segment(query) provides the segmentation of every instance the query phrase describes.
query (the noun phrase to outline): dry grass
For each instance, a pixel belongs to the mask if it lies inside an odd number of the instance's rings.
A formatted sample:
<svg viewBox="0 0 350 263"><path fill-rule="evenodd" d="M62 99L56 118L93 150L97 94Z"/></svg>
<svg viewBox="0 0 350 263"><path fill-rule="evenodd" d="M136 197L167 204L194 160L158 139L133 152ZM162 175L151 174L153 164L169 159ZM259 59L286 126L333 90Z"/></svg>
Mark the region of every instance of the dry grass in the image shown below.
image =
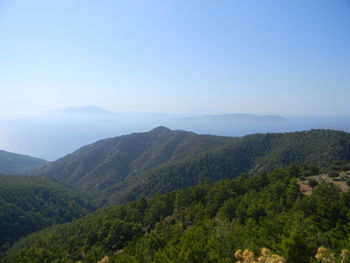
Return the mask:
<svg viewBox="0 0 350 263"><path fill-rule="evenodd" d="M301 193L305 195L311 195L313 190L314 189L307 184L308 179L313 179L320 183L324 182L328 183L332 183L336 185L340 188L341 191L346 192L350 190L350 188L346 183L346 181L337 181L340 177L345 176L349 178L350 178L350 174L349 176L350 171L346 171L341 172L339 177L331 177L327 174L323 174L312 176L306 177L304 181L300 180L299 178L298 183Z"/></svg>
<svg viewBox="0 0 350 263"><path fill-rule="evenodd" d="M335 254L330 252L327 248L323 247L319 247L315 256L317 262L324 263L346 263L350 262L350 251L346 249L343 249L340 254L341 255L337 255Z"/></svg>
<svg viewBox="0 0 350 263"><path fill-rule="evenodd" d="M106 256L104 258L97 262L98 263L105 263L109 262L109 258L110 257Z"/></svg>
<svg viewBox="0 0 350 263"><path fill-rule="evenodd" d="M258 257L255 256L253 252L247 249L242 250L238 250L234 253L234 257L239 260L234 263L285 263L286 259L281 256L274 254L268 249L262 247L261 251L261 255ZM315 256L316 262L323 263L350 263L350 251L344 248L339 255L333 253L328 249L324 247L319 247Z"/></svg>
<svg viewBox="0 0 350 263"><path fill-rule="evenodd" d="M262 248L261 250L261 254L259 257L255 257L253 252L247 249L242 250L238 250L234 253L234 257L240 260L235 262L237 263L285 263L286 261L284 258L276 254L273 254L270 250L266 248Z"/></svg>

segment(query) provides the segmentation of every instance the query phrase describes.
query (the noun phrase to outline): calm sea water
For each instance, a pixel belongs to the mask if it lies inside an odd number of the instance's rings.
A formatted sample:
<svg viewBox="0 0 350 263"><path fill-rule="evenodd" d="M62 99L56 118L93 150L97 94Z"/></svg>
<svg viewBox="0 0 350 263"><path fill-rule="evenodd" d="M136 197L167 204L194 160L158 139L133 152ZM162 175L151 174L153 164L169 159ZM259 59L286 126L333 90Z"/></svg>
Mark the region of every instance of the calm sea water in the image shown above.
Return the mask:
<svg viewBox="0 0 350 263"><path fill-rule="evenodd" d="M253 133L282 132L288 132L315 129L333 129L350 131L350 117L338 116L286 116L290 121L270 122L260 121L256 122L244 121L230 121L186 120L173 116L162 115L142 116L134 115L126 116L119 115L114 118L61 118L49 116L44 117L0 118L0 149L20 153L27 154L49 160L55 160L85 145L105 138L123 135L135 132L141 132L150 130L160 125L168 127L172 129L179 129L191 131L201 134L209 134L227 136L242 136Z"/></svg>

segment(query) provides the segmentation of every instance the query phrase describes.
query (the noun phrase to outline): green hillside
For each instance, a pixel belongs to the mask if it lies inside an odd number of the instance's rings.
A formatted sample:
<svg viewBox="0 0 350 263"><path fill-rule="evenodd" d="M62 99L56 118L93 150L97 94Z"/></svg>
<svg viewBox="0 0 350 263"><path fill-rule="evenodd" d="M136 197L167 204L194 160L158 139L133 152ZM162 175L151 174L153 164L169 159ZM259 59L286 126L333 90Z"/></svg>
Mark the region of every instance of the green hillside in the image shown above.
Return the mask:
<svg viewBox="0 0 350 263"><path fill-rule="evenodd" d="M25 177L12 175L10 176L0 175L0 252L11 246L14 241L29 234L44 228L55 224L64 223L80 217L93 211L97 208L97 204L93 201L91 196L83 193L74 188L51 180L46 178L32 177Z"/></svg>
<svg viewBox="0 0 350 263"><path fill-rule="evenodd" d="M201 152L220 146L234 139L224 137L204 135L197 135L191 132L179 131L173 131L164 127L158 127L149 132L132 134L103 140L97 142L83 147L75 152L47 165L40 170L35 172L36 175L64 180L83 188L90 189L104 189L111 185L122 181L127 177L133 175L140 175L145 171L163 164L181 160Z"/></svg>
<svg viewBox="0 0 350 263"><path fill-rule="evenodd" d="M292 163L301 164L305 163L321 167L326 167L334 160L350 160L350 133L331 130L315 130L300 132L268 134L255 134L237 138L206 135L199 135L184 131L173 131L164 127L158 127L149 132L139 133L103 140L84 147L75 152L45 166L34 174L66 181L82 188L102 190L101 194L107 196L111 203L122 203L142 197L146 197L192 186L202 183L235 177L242 173L247 173L255 175L270 171L276 167L285 167Z"/></svg>
<svg viewBox="0 0 350 263"><path fill-rule="evenodd" d="M176 162L152 169L147 171L141 175L127 178L122 182L109 187L105 191L113 202L121 203L139 198L143 196L150 196L188 187L202 183L216 181L222 179L235 177L242 173L247 173L256 175L271 171L274 167L285 167L291 164L301 164L305 163L320 167L326 167L335 160L350 160L350 134L344 132L328 130L312 130L312 131L272 134L256 134L247 136L234 140L228 144L181 161Z"/></svg>
<svg viewBox="0 0 350 263"><path fill-rule="evenodd" d="M318 247L324 246L339 254L341 249L350 247L350 227L349 223L350 205L350 193L341 192L334 184L321 184L315 188L311 196L302 196L296 179L299 175L306 172L295 166L286 169L278 169L266 175L254 176L242 175L234 179L221 181L214 184L205 184L147 199L142 199L119 206L103 209L70 223L49 228L24 238L14 246L5 262L27 263L60 262L96 262L105 257L105 262L134 263L193 263L197 262L218 263L234 263L233 253L236 249L247 248L255 252L264 247L286 258L289 263L313 262Z"/></svg>
<svg viewBox="0 0 350 263"><path fill-rule="evenodd" d="M25 155L17 154L1 150L0 151L0 174L21 174L29 172L47 163L47 161L29 156Z"/></svg>

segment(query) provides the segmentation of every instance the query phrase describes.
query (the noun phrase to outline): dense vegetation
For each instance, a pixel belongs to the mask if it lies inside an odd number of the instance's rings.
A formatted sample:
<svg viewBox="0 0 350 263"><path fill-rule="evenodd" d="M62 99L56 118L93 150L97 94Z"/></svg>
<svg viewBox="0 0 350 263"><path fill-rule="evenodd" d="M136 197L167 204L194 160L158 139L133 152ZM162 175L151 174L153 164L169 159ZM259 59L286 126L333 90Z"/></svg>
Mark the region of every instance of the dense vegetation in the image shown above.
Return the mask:
<svg viewBox="0 0 350 263"><path fill-rule="evenodd" d="M103 190L103 194L108 196L111 202L120 203L184 188L202 183L215 181L236 176L242 173L256 175L271 171L274 167L285 167L292 163L306 163L326 168L333 160L350 160L350 133L328 130L315 130L302 132L271 134L256 134L238 138L231 138L197 134L183 131L172 131L164 127L159 127L147 133L137 133L105 140L86 146L63 158L46 166L37 173L38 175L62 179L84 188Z"/></svg>
<svg viewBox="0 0 350 263"><path fill-rule="evenodd" d="M339 254L340 249L350 247L350 193L341 192L334 184L319 184L314 190L312 196L302 196L296 179L302 174L308 173L310 168L292 166L287 169L277 169L270 173L257 176L244 175L212 184L205 184L157 196L147 200L143 198L123 205L104 209L67 224L55 226L29 236L16 244L10 252L6 262L26 263L37 262L96 262L107 256L110 262L193 263L200 262L215 263L233 263L233 253L236 249L247 248L258 254L261 248L265 247L294 263L313 262L318 247L324 246Z"/></svg>
<svg viewBox="0 0 350 263"><path fill-rule="evenodd" d="M183 131L171 131L163 126L146 133L139 133L108 139L86 146L67 156L40 169L36 174L54 178L59 181L37 177L0 176L0 251L7 255L3 262L96 262L106 256L110 262L159 262L178 263L215 262L224 263L233 261L233 251L242 248L249 249L256 253L263 247L269 248L272 252L287 258L287 262L310 262L318 247L324 246L339 254L341 249L350 246L350 194L340 192L335 185L309 181L321 170L329 166L326 173L338 180L340 171L349 170L350 150L350 134L338 131L324 130L278 134L257 134L236 138L201 135ZM302 196L297 181L297 176L314 188L311 196ZM127 204L101 209L92 214L86 215L98 207L105 198L111 203ZM89 190L96 190L94 198L61 181L63 180ZM18 239L48 226L53 226L24 238L11 248L11 244ZM272 171L274 167L288 167ZM341 160L330 165L335 160ZM293 163L299 166L289 166Z"/></svg>
<svg viewBox="0 0 350 263"><path fill-rule="evenodd" d="M327 167L335 160L350 160L350 134L343 132L327 130L312 130L312 131L278 134L256 134L243 137L223 146L186 159L149 170L139 176L128 177L122 182L111 186L105 190L114 202L121 203L139 198L143 196L150 196L188 187L207 182L211 182L227 178L231 178L242 173L247 173L256 175L271 171L274 167L286 167L290 164L294 163L299 164L307 163L310 165L321 167Z"/></svg>
<svg viewBox="0 0 350 263"><path fill-rule="evenodd" d="M0 252L11 246L13 242L24 236L54 224L64 223L85 215L96 209L97 205L89 196L73 188L45 178L34 177L8 176L0 175Z"/></svg>
<svg viewBox="0 0 350 263"><path fill-rule="evenodd" d="M12 153L6 151L0 150L0 174L21 174L32 171L33 170L47 163L47 161L29 156L25 155L18 154Z"/></svg>
<svg viewBox="0 0 350 263"><path fill-rule="evenodd" d="M206 135L197 135L191 132L179 131L173 131L164 127L159 127L148 132L142 133L138 133L102 140L90 145L85 146L75 152L49 164L33 174L63 180L84 188L101 190L111 185L122 181L128 176L140 175L145 171L163 164L172 162L184 159L198 153L204 152L233 140L232 138Z"/></svg>

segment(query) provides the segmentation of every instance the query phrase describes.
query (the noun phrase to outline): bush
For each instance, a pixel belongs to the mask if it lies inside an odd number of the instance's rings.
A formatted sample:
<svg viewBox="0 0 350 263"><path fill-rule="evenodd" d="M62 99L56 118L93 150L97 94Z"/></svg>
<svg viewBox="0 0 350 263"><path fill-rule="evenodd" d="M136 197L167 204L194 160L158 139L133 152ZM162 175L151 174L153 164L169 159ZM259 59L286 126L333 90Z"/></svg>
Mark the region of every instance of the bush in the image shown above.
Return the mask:
<svg viewBox="0 0 350 263"><path fill-rule="evenodd" d="M349 186L350 188L350 179L349 177L346 181L347 186Z"/></svg>
<svg viewBox="0 0 350 263"><path fill-rule="evenodd" d="M318 167L312 166L311 168L310 166L310 171L311 175L316 175L320 174L320 169Z"/></svg>
<svg viewBox="0 0 350 263"><path fill-rule="evenodd" d="M302 181L305 181L306 180L305 176L301 175L303 176L301 176L298 178Z"/></svg>
<svg viewBox="0 0 350 263"><path fill-rule="evenodd" d="M341 175L343 176L340 176L340 181L344 181L343 182L347 180L349 177L345 175Z"/></svg>
<svg viewBox="0 0 350 263"><path fill-rule="evenodd" d="M330 171L328 174L328 176L334 178L334 177L338 177L339 175L339 173L334 171Z"/></svg>
<svg viewBox="0 0 350 263"><path fill-rule="evenodd" d="M314 187L318 185L318 181L314 179L308 179L307 181L307 185L313 188Z"/></svg>
<svg viewBox="0 0 350 263"><path fill-rule="evenodd" d="M301 172L301 176L307 177L312 175L310 171L309 170L305 170Z"/></svg>

